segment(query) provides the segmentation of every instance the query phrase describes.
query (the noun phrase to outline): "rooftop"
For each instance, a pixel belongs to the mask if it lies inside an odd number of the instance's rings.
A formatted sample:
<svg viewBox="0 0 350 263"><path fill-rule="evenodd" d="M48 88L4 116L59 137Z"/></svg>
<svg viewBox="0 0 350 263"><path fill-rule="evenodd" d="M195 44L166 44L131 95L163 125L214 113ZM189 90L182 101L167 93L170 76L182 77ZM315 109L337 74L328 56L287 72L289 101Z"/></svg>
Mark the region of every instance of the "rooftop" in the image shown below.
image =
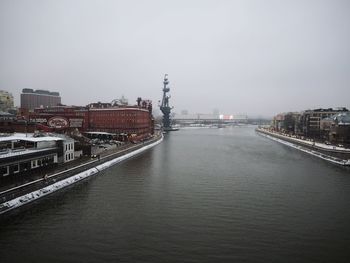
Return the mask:
<svg viewBox="0 0 350 263"><path fill-rule="evenodd" d="M11 141L17 141L19 140L33 142L52 141L56 141L65 140L65 138L56 136L46 136L34 137L34 134L32 133L27 133L29 134L23 133L14 133L14 134L7 136L1 136L0 138L0 142Z"/></svg>
<svg viewBox="0 0 350 263"><path fill-rule="evenodd" d="M350 112L342 112L337 114L336 114L332 116L332 117L334 121L338 122L339 125L350 125Z"/></svg>

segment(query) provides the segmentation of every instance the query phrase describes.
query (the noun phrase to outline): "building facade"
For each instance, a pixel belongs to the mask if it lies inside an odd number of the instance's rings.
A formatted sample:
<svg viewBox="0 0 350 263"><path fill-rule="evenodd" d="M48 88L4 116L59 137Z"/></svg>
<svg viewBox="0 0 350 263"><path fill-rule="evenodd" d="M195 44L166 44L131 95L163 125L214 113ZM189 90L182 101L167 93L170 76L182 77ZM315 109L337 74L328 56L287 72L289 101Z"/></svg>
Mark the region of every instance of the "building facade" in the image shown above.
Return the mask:
<svg viewBox="0 0 350 263"><path fill-rule="evenodd" d="M332 116L341 112L345 112L349 111L345 108L339 108L335 109L329 108L327 109L323 109L307 110L302 113L300 117L300 126L302 130L302 134L308 137L313 138L318 138L322 137L321 131L320 126L321 128L321 120Z"/></svg>
<svg viewBox="0 0 350 263"><path fill-rule="evenodd" d="M14 102L13 95L10 93L6 91L2 90L0 90L0 112L7 112L12 109L14 108Z"/></svg>
<svg viewBox="0 0 350 263"><path fill-rule="evenodd" d="M35 134L15 134L10 136L0 137L0 180L7 178L11 178L17 174L21 175L30 174L38 170L53 166L59 163L63 163L74 159L74 153L71 159L66 160L66 155L72 151L74 152L74 140L68 137L60 136L35 136ZM66 145L70 145L70 149L66 151Z"/></svg>
<svg viewBox="0 0 350 263"><path fill-rule="evenodd" d="M350 112L342 112L332 116L333 122L330 127L329 137L329 141L333 143L337 143L349 146L350 144Z"/></svg>
<svg viewBox="0 0 350 263"><path fill-rule="evenodd" d="M152 103L148 100L140 102L138 105L132 106L113 106L107 103L93 103L85 107L71 106L60 106L45 108L38 108L34 110L34 112L29 114L29 122L37 124L37 128L47 131L61 131L78 130L81 132L105 132L117 135L123 134L141 139L148 137L154 133L154 120L152 114Z"/></svg>
<svg viewBox="0 0 350 263"><path fill-rule="evenodd" d="M21 108L24 109L30 110L34 110L35 108L56 106L61 104L61 98L59 93L57 92L52 92L45 90L44 90L23 89L20 98L21 103Z"/></svg>
<svg viewBox="0 0 350 263"><path fill-rule="evenodd" d="M350 145L350 112L345 108L338 108L334 109L330 108L328 109L323 109L307 110L300 113L282 113L275 116L272 123L272 128L277 131L296 135L305 137L316 140L328 141L334 144L338 143Z"/></svg>
<svg viewBox="0 0 350 263"><path fill-rule="evenodd" d="M98 131L119 134L123 133L128 134L139 136L143 136L153 133L152 128L152 118L149 111L143 108L115 108L111 107L106 109L89 109L89 130L94 131Z"/></svg>
<svg viewBox="0 0 350 263"><path fill-rule="evenodd" d="M299 125L300 113L296 112L290 112L286 113L281 113L273 117L272 125L275 130L284 132L289 133L297 133Z"/></svg>

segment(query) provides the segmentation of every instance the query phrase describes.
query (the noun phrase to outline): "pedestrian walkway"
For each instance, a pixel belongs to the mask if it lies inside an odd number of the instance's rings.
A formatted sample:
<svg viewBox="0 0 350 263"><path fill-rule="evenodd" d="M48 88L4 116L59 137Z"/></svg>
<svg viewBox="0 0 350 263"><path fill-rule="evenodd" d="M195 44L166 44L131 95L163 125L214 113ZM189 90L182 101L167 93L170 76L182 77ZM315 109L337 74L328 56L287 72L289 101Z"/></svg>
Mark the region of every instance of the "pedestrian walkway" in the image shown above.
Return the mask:
<svg viewBox="0 0 350 263"><path fill-rule="evenodd" d="M122 146L115 148L103 151L99 153L99 157L93 158L89 156L82 156L77 158L72 161L66 163L62 163L52 167L46 167L42 169L33 170L31 174L18 175L13 178L13 181L6 178L7 180L0 181L0 193L8 189L32 182L45 177L49 177L52 175L71 169L80 165L86 164L92 161L97 161L100 157L100 159L111 154L116 154L120 152L133 146L133 145L129 143Z"/></svg>
<svg viewBox="0 0 350 263"><path fill-rule="evenodd" d="M91 168L95 168L99 164L117 158L134 151L154 142L159 140L161 136L154 136L153 138L147 141L136 144L127 144L112 150L105 151L100 154L98 158L83 157L68 163L59 165L51 169L39 170L34 174L26 177L22 181L20 180L15 183L2 185L0 189L0 200L4 202L27 193L37 190L65 179Z"/></svg>

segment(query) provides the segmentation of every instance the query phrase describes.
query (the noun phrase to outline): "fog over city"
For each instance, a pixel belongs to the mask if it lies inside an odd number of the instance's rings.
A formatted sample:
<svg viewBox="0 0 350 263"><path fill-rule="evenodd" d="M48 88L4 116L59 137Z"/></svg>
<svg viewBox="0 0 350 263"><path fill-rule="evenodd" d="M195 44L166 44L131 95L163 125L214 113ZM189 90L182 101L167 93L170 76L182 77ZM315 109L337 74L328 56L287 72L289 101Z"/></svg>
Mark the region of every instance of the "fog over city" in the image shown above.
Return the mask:
<svg viewBox="0 0 350 263"><path fill-rule="evenodd" d="M42 89L60 92L62 103L69 105L83 105L98 101L109 102L124 95L133 104L137 97L153 100L154 107L162 97L162 82L165 73L169 74L171 93L171 104L176 112L186 109L191 113L210 113L217 108L221 113L230 114L246 113L250 116L260 116L269 117L279 112L298 111L311 108L344 106L350 108L350 15L350 1L323 1L272 1L225 1L221 0L175 1L154 0L142 1L121 1L65 0L61 1L37 0L29 1L1 0L0 8L0 89L9 91L15 96L15 105L19 106L19 95L23 88Z"/></svg>

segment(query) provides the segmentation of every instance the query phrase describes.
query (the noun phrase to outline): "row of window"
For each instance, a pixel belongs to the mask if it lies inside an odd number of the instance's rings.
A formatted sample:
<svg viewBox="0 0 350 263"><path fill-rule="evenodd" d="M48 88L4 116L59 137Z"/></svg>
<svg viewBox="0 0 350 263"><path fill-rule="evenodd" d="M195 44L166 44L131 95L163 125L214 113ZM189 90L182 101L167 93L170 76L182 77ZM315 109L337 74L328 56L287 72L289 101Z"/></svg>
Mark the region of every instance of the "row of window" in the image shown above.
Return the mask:
<svg viewBox="0 0 350 263"><path fill-rule="evenodd" d="M110 117L125 117L123 116L130 117L138 117L144 115L144 116L148 116L150 114L147 112L128 112L120 111L108 112L104 112L100 111L102 112L91 112L90 115L99 115L99 117L105 117L109 116Z"/></svg>
<svg viewBox="0 0 350 263"><path fill-rule="evenodd" d="M41 158L34 160L24 162L0 167L0 176L7 176L11 174L16 174L20 172L23 172L40 167L46 166L54 163L54 156L49 156L47 157Z"/></svg>
<svg viewBox="0 0 350 263"><path fill-rule="evenodd" d="M115 127L110 127L103 125L96 125L96 124L90 126L90 129L98 129L102 131L118 132L131 131L149 130L147 131L151 130L151 127L144 126L144 125L136 127L131 127L130 125L126 125Z"/></svg>
<svg viewBox="0 0 350 263"><path fill-rule="evenodd" d="M72 153L66 153L65 156L65 161L69 161L74 160L74 154Z"/></svg>
<svg viewBox="0 0 350 263"><path fill-rule="evenodd" d="M31 94L21 94L21 107L27 108L31 108L40 107L41 105L45 106L49 106L50 105L54 106L62 102L60 97L47 96L43 95Z"/></svg>
<svg viewBox="0 0 350 263"><path fill-rule="evenodd" d="M65 146L65 150L68 151L69 150L73 150L73 143L67 143Z"/></svg>
<svg viewBox="0 0 350 263"><path fill-rule="evenodd" d="M90 128L93 129L95 128L107 130L123 130L140 129L145 128L144 125L125 125L113 126L109 126L101 124L93 124L95 125L91 125ZM147 129L149 129L148 126Z"/></svg>
<svg viewBox="0 0 350 263"><path fill-rule="evenodd" d="M101 130L101 131L105 131L113 133L117 133L117 134L121 133L130 134L147 134L151 132L152 131L148 128L129 129L125 128L123 129L122 127L115 129L117 128L112 129L104 128L104 126ZM97 126L96 126L91 128L93 128L99 129L98 128Z"/></svg>
<svg viewBox="0 0 350 263"><path fill-rule="evenodd" d="M124 119L108 118L104 118L100 117L102 118L92 118L90 119L90 123L106 123L113 124L130 123L150 123L149 119Z"/></svg>

